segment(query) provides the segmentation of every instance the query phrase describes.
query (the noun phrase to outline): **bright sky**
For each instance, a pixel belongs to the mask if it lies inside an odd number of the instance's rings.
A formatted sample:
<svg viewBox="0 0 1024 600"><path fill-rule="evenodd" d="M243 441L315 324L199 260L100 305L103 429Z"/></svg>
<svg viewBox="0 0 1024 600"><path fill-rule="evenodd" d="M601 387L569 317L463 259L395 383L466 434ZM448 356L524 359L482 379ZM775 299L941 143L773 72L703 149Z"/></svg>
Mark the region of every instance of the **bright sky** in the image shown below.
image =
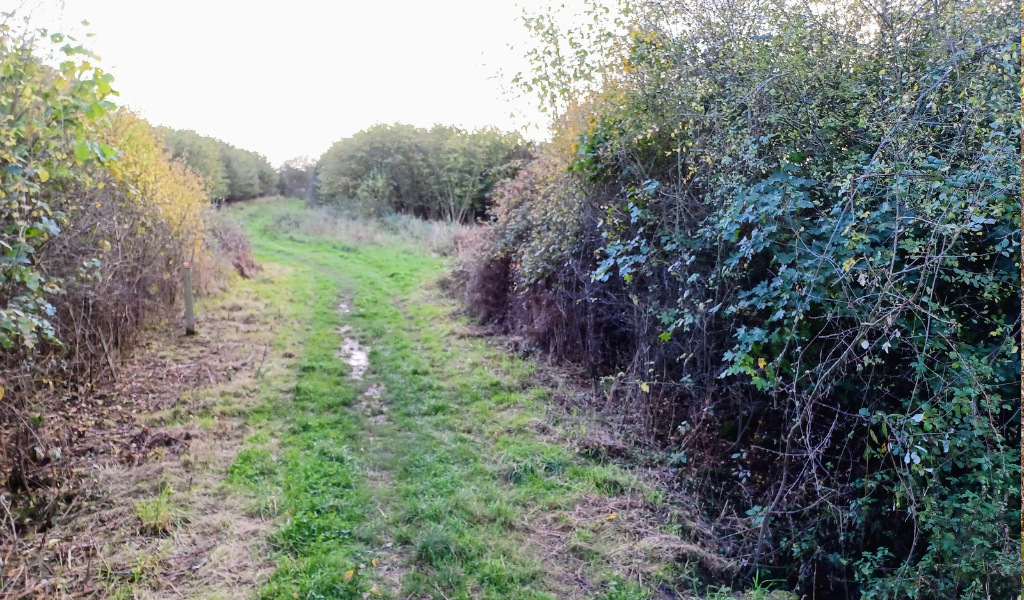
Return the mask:
<svg viewBox="0 0 1024 600"><path fill-rule="evenodd" d="M101 65L115 76L121 103L135 109L154 124L193 130L266 155L274 165L301 154L316 158L335 141L377 123L398 121L428 127L436 122L471 128L490 125L508 129L545 121L533 110L534 100L510 104L494 75L503 70L507 79L528 66L522 56L527 33L519 18L523 6L535 7L545 0L290 0L286 2L246 0L65 0L64 27L50 27L65 32L84 18L90 22L92 49L103 58ZM21 0L0 0L2 7ZM525 116L510 119L513 109Z"/></svg>

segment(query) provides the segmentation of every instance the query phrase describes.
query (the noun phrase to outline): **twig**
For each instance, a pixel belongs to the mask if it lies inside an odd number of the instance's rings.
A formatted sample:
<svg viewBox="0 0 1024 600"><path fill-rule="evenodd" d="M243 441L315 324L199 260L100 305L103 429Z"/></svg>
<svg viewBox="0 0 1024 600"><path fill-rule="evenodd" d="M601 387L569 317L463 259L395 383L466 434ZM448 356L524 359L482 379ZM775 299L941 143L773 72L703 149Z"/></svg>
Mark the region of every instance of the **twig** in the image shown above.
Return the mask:
<svg viewBox="0 0 1024 600"><path fill-rule="evenodd" d="M16 548L18 540L16 529L16 523L9 509L7 495L0 495L0 504L7 516L7 519L10 521L13 541L12 547Z"/></svg>
<svg viewBox="0 0 1024 600"><path fill-rule="evenodd" d="M435 588L442 596L445 600L450 600L450 598L446 595L444 593L435 582L433 584Z"/></svg>
<svg viewBox="0 0 1024 600"><path fill-rule="evenodd" d="M119 377L114 364L110 351L108 344L105 338L101 334L100 341L104 349L104 351L114 382L118 381Z"/></svg>
<svg viewBox="0 0 1024 600"><path fill-rule="evenodd" d="M259 367L256 370L255 377L260 380L262 370L269 348L269 344L266 344L264 350Z"/></svg>

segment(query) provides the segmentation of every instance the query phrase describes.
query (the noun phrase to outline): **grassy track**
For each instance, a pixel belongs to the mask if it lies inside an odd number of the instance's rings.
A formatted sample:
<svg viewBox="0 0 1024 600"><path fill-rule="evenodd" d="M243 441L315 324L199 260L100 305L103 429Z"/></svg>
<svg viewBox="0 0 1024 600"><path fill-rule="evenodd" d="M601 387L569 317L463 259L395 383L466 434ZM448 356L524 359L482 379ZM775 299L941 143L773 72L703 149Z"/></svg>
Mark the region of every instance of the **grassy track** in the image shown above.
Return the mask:
<svg viewBox="0 0 1024 600"><path fill-rule="evenodd" d="M251 498L251 511L280 519L272 541L278 553L278 568L261 593L261 598L483 598L526 599L592 597L614 600L667 597L663 582L678 582L688 575L672 551L654 551L643 569L632 569L622 545L630 541L627 510L659 504L660 498L619 466L581 458L544 422L549 393L531 383L532 366L458 333L459 323L450 315L454 307L433 290L446 264L411 245L382 247L314 237L281 224L306 209L297 202L257 203L234 209L253 239L258 259L276 274L246 284L287 315L293 325L277 342L277 350L294 361L287 377L263 384L264 406L250 416L251 433L230 471L229 482ZM361 381L351 378L351 369L337 355L345 337L369 347L369 369ZM670 522L662 530L679 532Z"/></svg>

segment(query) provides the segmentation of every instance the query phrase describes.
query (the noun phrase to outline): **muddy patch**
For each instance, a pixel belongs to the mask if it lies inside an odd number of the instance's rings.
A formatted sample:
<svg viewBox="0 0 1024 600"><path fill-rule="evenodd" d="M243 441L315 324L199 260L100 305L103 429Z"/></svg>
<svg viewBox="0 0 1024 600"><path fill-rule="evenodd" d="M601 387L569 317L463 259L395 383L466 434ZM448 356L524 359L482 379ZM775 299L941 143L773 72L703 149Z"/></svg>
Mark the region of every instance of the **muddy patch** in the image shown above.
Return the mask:
<svg viewBox="0 0 1024 600"><path fill-rule="evenodd" d="M374 384L367 388L362 395L358 407L366 414L370 421L376 425L382 425L388 423L387 414L387 405L382 399L383 394L386 389L383 384Z"/></svg>
<svg viewBox="0 0 1024 600"><path fill-rule="evenodd" d="M369 347L361 346L358 341L352 338L345 337L342 346L336 355L340 359L344 362L351 368L350 377L354 380L361 380L369 366L368 352L371 351Z"/></svg>

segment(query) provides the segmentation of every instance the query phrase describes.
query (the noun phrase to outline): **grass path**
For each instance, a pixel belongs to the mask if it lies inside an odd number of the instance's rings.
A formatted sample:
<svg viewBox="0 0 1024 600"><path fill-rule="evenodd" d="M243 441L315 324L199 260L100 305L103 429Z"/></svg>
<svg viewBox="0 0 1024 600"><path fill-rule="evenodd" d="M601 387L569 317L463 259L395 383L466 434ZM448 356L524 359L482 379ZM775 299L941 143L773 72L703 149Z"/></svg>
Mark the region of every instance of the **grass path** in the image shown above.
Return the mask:
<svg viewBox="0 0 1024 600"><path fill-rule="evenodd" d="M585 434L578 423L550 424L548 390L534 384L533 367L465 334L433 284L445 271L444 261L410 245L381 247L303 235L294 215L317 218L297 202L254 203L234 210L252 237L259 261L276 264L275 276L246 283L259 295L286 314L293 325L278 337L276 350L292 361L287 375L264 383L262 406L249 416L250 432L229 473L229 483L249 498L252 512L278 518L271 540L279 565L259 597L285 600L323 598L545 599L590 597L617 600L684 597L677 586L693 574L686 557L693 549L680 541L682 523L636 526L657 516L662 497L619 466L579 456L565 440ZM356 345L368 349L369 369L357 380L340 350Z"/></svg>

